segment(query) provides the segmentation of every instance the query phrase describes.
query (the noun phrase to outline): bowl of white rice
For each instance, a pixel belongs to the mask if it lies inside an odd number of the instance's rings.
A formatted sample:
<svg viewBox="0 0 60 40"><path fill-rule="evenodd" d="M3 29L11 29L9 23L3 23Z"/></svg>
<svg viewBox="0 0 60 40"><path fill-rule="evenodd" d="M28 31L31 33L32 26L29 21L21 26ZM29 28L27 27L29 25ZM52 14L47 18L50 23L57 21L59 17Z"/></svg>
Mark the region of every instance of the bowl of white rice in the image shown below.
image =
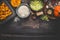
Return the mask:
<svg viewBox="0 0 60 40"><path fill-rule="evenodd" d="M17 8L16 11L17 15L21 18L25 18L29 17L30 13L29 6L28 8L27 4L24 4L23 6L23 4Z"/></svg>

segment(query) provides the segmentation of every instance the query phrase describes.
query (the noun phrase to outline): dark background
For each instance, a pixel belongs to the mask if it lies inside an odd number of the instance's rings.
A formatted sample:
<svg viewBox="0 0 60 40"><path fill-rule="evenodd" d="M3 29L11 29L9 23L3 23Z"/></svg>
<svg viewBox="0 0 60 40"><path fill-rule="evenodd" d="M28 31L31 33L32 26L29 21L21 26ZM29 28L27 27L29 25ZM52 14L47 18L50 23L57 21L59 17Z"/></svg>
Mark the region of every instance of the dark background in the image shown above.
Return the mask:
<svg viewBox="0 0 60 40"><path fill-rule="evenodd" d="M48 22L44 21L40 21L40 25L41 24L39 29L27 28L29 27L23 28L24 27L20 26L20 22L16 23L13 21L15 17L14 18L10 20L4 24L1 24L0 27L0 36L1 40L56 40L60 37L57 37L60 35L59 31L60 33L60 18L56 19L57 20L52 20ZM27 2L26 0L24 1ZM43 25L46 24L48 25ZM23 0L22 2L24 2ZM49 28L46 28L47 27Z"/></svg>

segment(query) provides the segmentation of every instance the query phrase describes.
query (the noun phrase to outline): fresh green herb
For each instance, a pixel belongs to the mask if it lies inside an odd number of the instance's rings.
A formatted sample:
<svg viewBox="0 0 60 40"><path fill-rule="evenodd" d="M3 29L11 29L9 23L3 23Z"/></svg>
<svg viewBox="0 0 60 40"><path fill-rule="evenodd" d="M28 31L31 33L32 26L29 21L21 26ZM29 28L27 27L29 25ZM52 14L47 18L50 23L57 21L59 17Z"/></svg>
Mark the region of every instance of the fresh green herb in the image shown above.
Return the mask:
<svg viewBox="0 0 60 40"><path fill-rule="evenodd" d="M47 15L43 15L42 17L41 15L41 20L49 21L48 16Z"/></svg>

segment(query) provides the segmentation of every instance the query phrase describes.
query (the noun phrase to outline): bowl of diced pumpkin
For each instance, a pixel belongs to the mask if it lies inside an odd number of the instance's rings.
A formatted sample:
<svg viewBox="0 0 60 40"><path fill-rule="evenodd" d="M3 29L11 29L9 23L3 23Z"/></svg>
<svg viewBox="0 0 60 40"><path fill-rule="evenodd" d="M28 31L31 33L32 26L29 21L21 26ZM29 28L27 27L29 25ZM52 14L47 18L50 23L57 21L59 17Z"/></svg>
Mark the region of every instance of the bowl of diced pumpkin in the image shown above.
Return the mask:
<svg viewBox="0 0 60 40"><path fill-rule="evenodd" d="M0 5L0 24L3 23L7 22L9 20L15 16L14 12L11 6L9 6L8 2L3 1L3 3L1 0Z"/></svg>

